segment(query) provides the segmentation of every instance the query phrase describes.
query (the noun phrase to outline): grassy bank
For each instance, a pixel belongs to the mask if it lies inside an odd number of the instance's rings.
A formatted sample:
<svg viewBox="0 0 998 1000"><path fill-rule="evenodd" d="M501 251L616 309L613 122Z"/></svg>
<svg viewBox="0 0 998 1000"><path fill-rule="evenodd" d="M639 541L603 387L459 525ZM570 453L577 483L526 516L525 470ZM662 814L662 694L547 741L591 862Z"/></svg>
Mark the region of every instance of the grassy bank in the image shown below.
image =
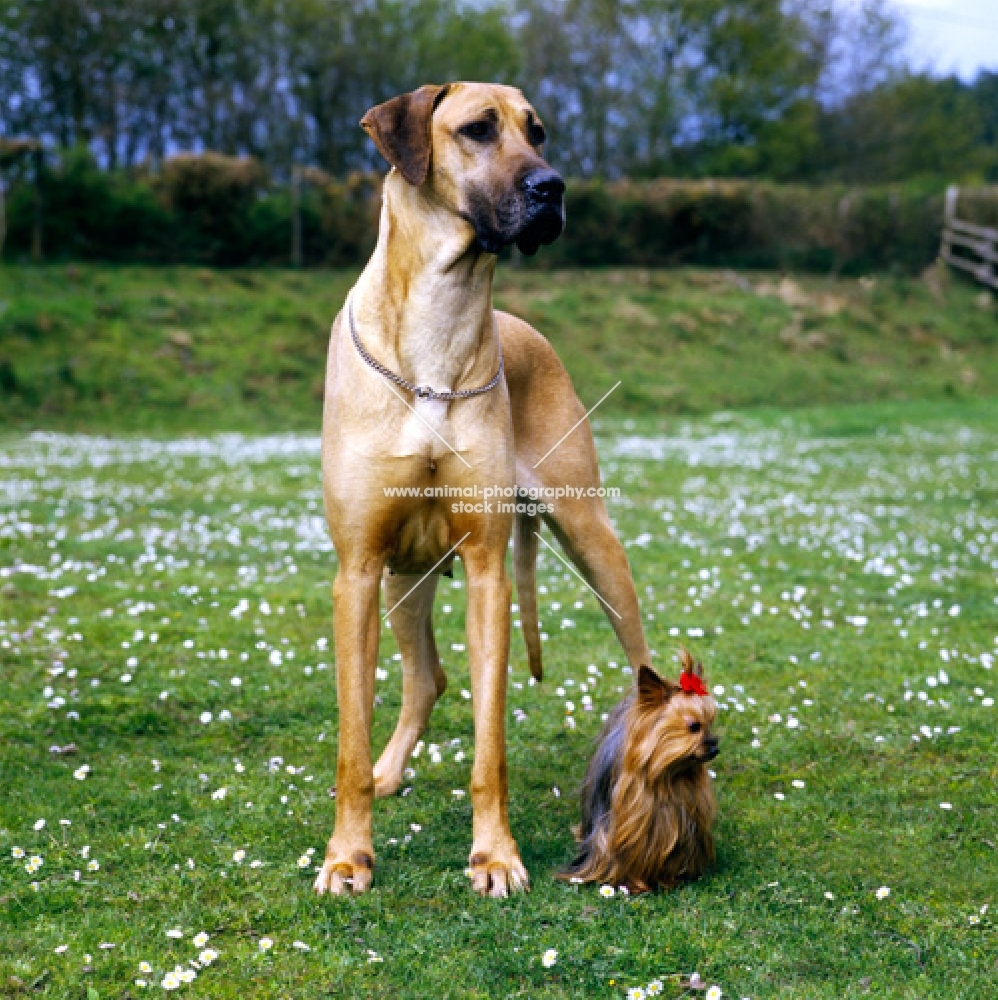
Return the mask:
<svg viewBox="0 0 998 1000"><path fill-rule="evenodd" d="M599 440L607 482L623 490L611 509L634 566L651 644L664 670L681 640L705 659L710 683L722 687L717 871L679 892L634 899L556 883L551 872L571 855L576 788L601 719L630 681L597 601L549 555L539 571L548 678L529 686L521 640L514 634L509 729L512 824L534 883L530 895L505 901L474 899L463 875L470 838L469 777L473 746L464 633L465 593L461 572L437 596L438 634L449 681L404 795L376 804L377 888L360 900L315 899L309 885L331 824L337 718L330 664L332 555L322 522L314 438L140 440L9 436L0 448L0 732L0 995L101 999L162 995L165 975L180 964L197 974L181 997L613 997L660 980L666 997L678 997L693 970L732 997L982 999L996 995L995 661L998 639L997 416L993 402L948 401L689 419L638 417L604 423ZM389 630L383 630L374 741L382 746L398 713L400 672ZM530 310L550 310L546 295L573 296L577 313L560 327L568 358L588 357L584 335L569 343L577 319L598 308L585 290L517 285ZM627 282L629 309L707 299L708 291L678 277L663 290ZM780 317L782 303L725 291L721 299ZM193 970L199 931L218 956ZM638 340L646 335L637 313L616 322ZM593 362L585 388L599 391L602 370ZM703 360L704 393L718 392ZM232 278L212 277L238 297ZM276 295L277 276L258 279Z"/></svg>
<svg viewBox="0 0 998 1000"><path fill-rule="evenodd" d="M607 413L691 414L759 406L790 407L883 400L954 399L998 394L998 313L991 298L967 283L934 273L931 281L883 278L870 281L800 279L704 270L604 270L537 273L500 268L497 303L531 320L552 342L567 365L583 401L594 402L618 380L623 383L606 404ZM90 266L10 267L0 268L0 419L5 427L163 431L314 429L318 426L328 330L352 280L352 271L228 271Z"/></svg>

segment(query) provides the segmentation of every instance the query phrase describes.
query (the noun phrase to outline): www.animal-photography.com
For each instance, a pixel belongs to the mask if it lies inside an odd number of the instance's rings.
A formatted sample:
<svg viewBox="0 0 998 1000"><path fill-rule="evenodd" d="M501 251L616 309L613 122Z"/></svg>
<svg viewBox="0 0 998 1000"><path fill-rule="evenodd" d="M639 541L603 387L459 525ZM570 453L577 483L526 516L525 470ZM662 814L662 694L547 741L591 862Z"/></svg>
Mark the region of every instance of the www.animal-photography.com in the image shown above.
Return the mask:
<svg viewBox="0 0 998 1000"><path fill-rule="evenodd" d="M612 998L984 1000L998 994L998 713L998 17L987 0L289 0L281 3L18 0L0 11L0 997L130 1000L159 995L270 1000L321 998Z"/></svg>

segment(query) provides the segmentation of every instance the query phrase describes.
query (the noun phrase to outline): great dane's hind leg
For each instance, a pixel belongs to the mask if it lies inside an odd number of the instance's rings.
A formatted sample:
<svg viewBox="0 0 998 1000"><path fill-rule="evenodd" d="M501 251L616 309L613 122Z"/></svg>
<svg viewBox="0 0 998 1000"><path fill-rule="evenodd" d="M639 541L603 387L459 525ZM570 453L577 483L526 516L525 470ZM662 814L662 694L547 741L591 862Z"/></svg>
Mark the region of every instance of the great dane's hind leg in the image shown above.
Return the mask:
<svg viewBox="0 0 998 1000"><path fill-rule="evenodd" d="M402 657L402 706L395 731L374 768L375 796L384 797L394 794L401 784L404 769L415 745L426 726L435 702L444 692L447 682L446 676L441 668L432 629L432 610L438 574L423 576L385 575L385 595L392 631Z"/></svg>
<svg viewBox="0 0 998 1000"><path fill-rule="evenodd" d="M468 576L468 611L467 626L475 734L475 756L472 773L473 841L470 859L473 889L480 894L504 898L510 891L525 890L530 883L510 830L508 816L508 780L505 735L505 719L510 620L509 611L511 587L504 568L504 551L484 546L470 546L462 555Z"/></svg>
<svg viewBox="0 0 998 1000"><path fill-rule="evenodd" d="M545 518L569 558L596 594L633 668L651 663L650 654L641 624L640 609L628 561L623 546L617 537L601 500L596 498L570 498L556 503L554 513Z"/></svg>
<svg viewBox="0 0 998 1000"><path fill-rule="evenodd" d="M368 560L366 565L354 566L342 562L333 589L339 733L335 830L328 843L324 863L314 882L316 893L360 893L369 888L373 877L374 856L372 830L372 807L374 787L370 746L370 737L379 631L378 600L381 565Z"/></svg>

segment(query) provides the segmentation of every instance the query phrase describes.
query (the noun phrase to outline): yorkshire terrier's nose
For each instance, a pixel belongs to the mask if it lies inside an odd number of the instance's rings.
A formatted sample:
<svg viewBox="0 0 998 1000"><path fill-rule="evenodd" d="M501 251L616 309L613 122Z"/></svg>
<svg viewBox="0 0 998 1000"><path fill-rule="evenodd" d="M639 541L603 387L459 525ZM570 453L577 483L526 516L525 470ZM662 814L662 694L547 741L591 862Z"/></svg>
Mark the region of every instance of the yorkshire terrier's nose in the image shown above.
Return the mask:
<svg viewBox="0 0 998 1000"><path fill-rule="evenodd" d="M714 759L719 753L719 739L713 736L705 739L704 743L707 759Z"/></svg>

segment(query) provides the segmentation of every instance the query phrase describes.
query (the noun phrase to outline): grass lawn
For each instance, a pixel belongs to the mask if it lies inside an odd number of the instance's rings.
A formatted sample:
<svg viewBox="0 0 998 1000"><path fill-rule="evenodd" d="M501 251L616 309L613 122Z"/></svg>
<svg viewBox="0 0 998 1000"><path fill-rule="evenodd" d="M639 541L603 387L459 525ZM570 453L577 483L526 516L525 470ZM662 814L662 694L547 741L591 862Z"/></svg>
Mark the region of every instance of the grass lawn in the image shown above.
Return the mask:
<svg viewBox="0 0 998 1000"><path fill-rule="evenodd" d="M998 994L998 707L998 402L977 395L995 381L995 314L962 284L948 288L945 311L925 288L801 285L748 292L720 274L626 274L590 291L578 276L524 274L502 279L505 301L539 320L565 306L555 337L586 399L644 367L646 380L596 425L606 483L622 490L610 508L631 559L657 665L666 671L681 640L702 658L721 705L717 870L675 893L633 898L555 882L551 873L571 856L576 789L602 718L631 681L597 601L543 549L539 574L547 678L529 685L522 642L514 628L508 731L512 825L534 885L531 894L501 901L474 898L464 873L470 842L469 778L473 749L461 566L437 593L436 628L449 683L401 796L375 804L376 889L360 899L316 899L310 885L332 825L337 719L332 668L330 582L336 570L321 511L314 398L281 404L276 381L260 414L236 391L231 410L184 409L180 355L163 356L132 382L96 365L107 394L91 397L69 382L58 406L4 395L10 413L0 455L0 995L102 1000L164 995L164 975L198 956L197 933L217 952L176 995L217 998L408 997L618 997L660 979L665 997L705 995L684 987L693 971L728 997L990 998ZM249 360L266 371L270 333L237 308L243 276L165 271L208 303L215 287L231 313L191 337L191 382L201 385ZM129 316L156 272L86 270L68 283L52 271L4 273L10 316L85 314L87 283L106 283ZM742 341L731 356L713 342L729 327L698 326L654 353L642 315L734 311L740 301L769 348ZM827 323L877 311L879 295L898 296L865 364L861 332L849 332L844 362L794 318L834 311L824 294L849 300ZM154 358L162 330L95 324L79 356ZM382 632L374 742L384 745L399 709L400 668L388 628ZM689 382L682 399L747 404L768 391L769 409L682 416L654 403L660 377ZM344 291L346 276L292 275L317 317ZM50 330L0 340L21 390L33 377L23 342L49 350ZM209 363L209 330L236 331L243 322L258 346ZM105 426L114 436L13 432L12 425ZM308 434L214 435L219 428L307 427ZM615 336L600 347L588 323L621 311ZM123 396L124 386L159 386L177 396ZM248 275L275 296L285 276ZM905 323L938 339L912 348ZM136 437L139 426L176 430L174 436ZM864 403L882 372L885 401Z"/></svg>
<svg viewBox="0 0 998 1000"><path fill-rule="evenodd" d="M865 282L697 270L653 271L634 269L552 272L502 268L497 279L497 303L534 323L552 342L572 374L581 398L593 403L620 380L610 408L632 414L709 414L719 409L998 396L998 311L993 298L966 282L934 273L930 281L880 277ZM351 272L234 271L76 266L0 267L0 426L179 433L191 430L314 431L318 424L329 327L355 275Z"/></svg>

